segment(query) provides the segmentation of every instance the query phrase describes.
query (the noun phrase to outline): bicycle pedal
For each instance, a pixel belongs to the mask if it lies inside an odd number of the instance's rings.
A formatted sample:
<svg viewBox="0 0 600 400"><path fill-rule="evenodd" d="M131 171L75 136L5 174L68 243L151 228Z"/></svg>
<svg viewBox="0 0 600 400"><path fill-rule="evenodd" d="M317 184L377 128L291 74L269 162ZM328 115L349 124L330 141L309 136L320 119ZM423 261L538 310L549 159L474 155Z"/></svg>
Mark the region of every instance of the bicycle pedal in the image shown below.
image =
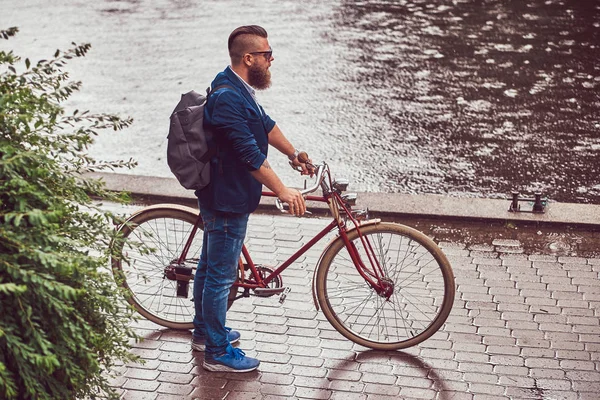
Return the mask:
<svg viewBox="0 0 600 400"><path fill-rule="evenodd" d="M281 304L283 304L287 296L291 290L290 287L286 287L280 297L279 302Z"/></svg>
<svg viewBox="0 0 600 400"><path fill-rule="evenodd" d="M267 297L282 293L287 288L281 287L277 287L279 288L257 288L253 290L255 296L262 297Z"/></svg>

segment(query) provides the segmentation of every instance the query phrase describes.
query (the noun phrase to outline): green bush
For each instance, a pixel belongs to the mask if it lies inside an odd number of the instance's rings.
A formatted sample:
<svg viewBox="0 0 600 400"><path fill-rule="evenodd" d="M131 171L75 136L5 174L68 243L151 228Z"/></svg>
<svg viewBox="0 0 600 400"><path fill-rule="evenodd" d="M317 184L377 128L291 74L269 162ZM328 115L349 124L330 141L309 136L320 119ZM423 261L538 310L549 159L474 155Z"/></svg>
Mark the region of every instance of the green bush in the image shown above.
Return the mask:
<svg viewBox="0 0 600 400"><path fill-rule="evenodd" d="M65 52L57 51L52 58L32 64L28 59L23 60L11 51L0 51L0 395L1 399L58 399L91 398L111 396L105 372L118 360L127 361L132 359L128 344L135 335L128 325L131 319L131 311L123 306L122 298L107 268L114 216L96 206L92 198L98 197L119 201L122 197L107 192L100 181L85 179L82 174L89 171L133 166L133 161L101 163L90 157L87 150L98 130L109 128L119 130L132 122L113 115L78 112L67 113L61 104L81 87L79 82L71 82L64 68L67 61L86 54L91 46L73 44L73 48ZM17 28L0 31L0 39L8 39L17 33Z"/></svg>

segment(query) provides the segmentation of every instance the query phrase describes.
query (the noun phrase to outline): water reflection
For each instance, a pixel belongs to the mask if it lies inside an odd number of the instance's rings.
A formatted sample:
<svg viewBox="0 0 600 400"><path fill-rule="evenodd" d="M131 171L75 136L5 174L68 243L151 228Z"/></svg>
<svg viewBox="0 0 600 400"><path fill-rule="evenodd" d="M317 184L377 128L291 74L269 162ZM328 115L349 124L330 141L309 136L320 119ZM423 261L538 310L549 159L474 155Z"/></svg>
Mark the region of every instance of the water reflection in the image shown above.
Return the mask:
<svg viewBox="0 0 600 400"><path fill-rule="evenodd" d="M411 193L438 193L459 196L507 196L514 188L528 195L540 189L553 200L600 203L600 97L597 90L600 83L600 0L302 0L265 0L261 2L166 0L100 0L92 3L75 0L24 0L0 9L0 25L21 27L18 37L0 44L34 59L47 58L57 47L66 48L71 41L93 43L91 55L70 65L73 78L83 80L83 90L70 104L74 109L112 112L135 117L134 126L119 135L101 134L92 151L99 159L136 158L140 166L131 172L140 175L172 176L165 161L168 116L179 99L179 94L193 88L201 92L227 63L226 38L236 26L255 22L267 27L275 52L272 89L258 94L262 104L299 149L306 150L316 161L327 160L337 175L351 179L351 190ZM298 184L298 175L288 167L287 158L272 153L268 156L285 183Z"/></svg>
<svg viewBox="0 0 600 400"><path fill-rule="evenodd" d="M539 190L559 201L600 202L600 123L598 86L600 82L599 59L600 1L484 1L478 0L446 1L347 1L342 2L336 14L334 40L344 43L349 51L345 53L346 64L356 66L354 73L345 76L367 94L366 103L375 113L389 119L394 131L371 138L374 147L397 154L399 168L384 168L388 178L382 189L387 191L455 193L484 193L488 196L503 195L515 189L527 192Z"/></svg>

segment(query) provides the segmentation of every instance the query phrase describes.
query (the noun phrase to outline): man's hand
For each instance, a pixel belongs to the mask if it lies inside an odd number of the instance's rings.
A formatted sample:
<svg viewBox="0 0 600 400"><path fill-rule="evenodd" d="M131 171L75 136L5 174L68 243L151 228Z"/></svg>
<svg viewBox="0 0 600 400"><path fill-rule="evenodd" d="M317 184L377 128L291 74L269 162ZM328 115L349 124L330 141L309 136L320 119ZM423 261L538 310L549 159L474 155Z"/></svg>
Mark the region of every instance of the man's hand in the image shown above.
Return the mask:
<svg viewBox="0 0 600 400"><path fill-rule="evenodd" d="M302 216L306 211L306 206L305 201L303 197L300 192L296 189L285 187L283 191L278 194L278 198L289 205L289 213L296 216Z"/></svg>
<svg viewBox="0 0 600 400"><path fill-rule="evenodd" d="M307 161L303 163L298 160L298 156L292 161L290 162L292 167L293 168L301 172L301 175L308 175L311 177L313 176L315 172L315 168L313 164L311 159L308 159Z"/></svg>

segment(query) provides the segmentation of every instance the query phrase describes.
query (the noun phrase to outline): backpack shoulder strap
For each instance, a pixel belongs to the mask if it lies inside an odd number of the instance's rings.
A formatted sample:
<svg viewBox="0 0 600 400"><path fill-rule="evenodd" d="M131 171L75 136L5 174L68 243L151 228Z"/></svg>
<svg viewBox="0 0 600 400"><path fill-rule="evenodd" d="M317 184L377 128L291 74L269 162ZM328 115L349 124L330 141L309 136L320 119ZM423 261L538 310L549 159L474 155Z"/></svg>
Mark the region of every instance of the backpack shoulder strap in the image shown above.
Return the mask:
<svg viewBox="0 0 600 400"><path fill-rule="evenodd" d="M232 86L228 85L220 85L216 87L211 89L210 87L206 89L206 96L207 98L213 93L219 89L223 88L227 88L234 89Z"/></svg>

